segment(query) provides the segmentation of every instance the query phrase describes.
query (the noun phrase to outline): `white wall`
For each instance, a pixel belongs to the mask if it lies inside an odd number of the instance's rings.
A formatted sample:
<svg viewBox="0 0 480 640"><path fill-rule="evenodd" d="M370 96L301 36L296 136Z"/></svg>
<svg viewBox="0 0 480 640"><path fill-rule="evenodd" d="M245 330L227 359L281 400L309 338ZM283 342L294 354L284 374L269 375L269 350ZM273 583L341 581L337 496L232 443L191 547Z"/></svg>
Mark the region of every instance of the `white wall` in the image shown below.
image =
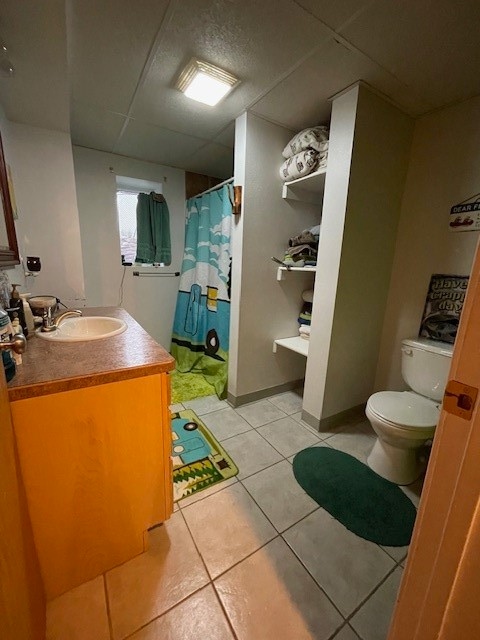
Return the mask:
<svg viewBox="0 0 480 640"><path fill-rule="evenodd" d="M80 147L74 147L74 161L84 265L87 306L102 306L119 305L121 296L119 290L124 270L121 259L116 202L116 175L163 183L163 193L169 206L172 249L172 264L164 268L166 272L180 271L183 256L185 215L185 174L182 170ZM169 350L179 278L161 277L132 277L133 267L126 267L123 288L123 307L161 344Z"/></svg>
<svg viewBox="0 0 480 640"><path fill-rule="evenodd" d="M413 120L363 86L356 86L333 101L329 156L317 270L310 350L305 387L304 410L318 422L364 403L373 390L397 230L413 128Z"/></svg>
<svg viewBox="0 0 480 640"><path fill-rule="evenodd" d="M315 278L314 299L312 314L311 333L304 391L303 410L310 416L315 417L317 427L322 413L332 330L338 281L347 203L348 190L359 88L357 87L337 98L333 103L330 130L329 154L325 187L317 266L317 274Z"/></svg>
<svg viewBox="0 0 480 640"><path fill-rule="evenodd" d="M303 378L306 358L281 348L274 355L272 349L273 339L298 334L297 318L302 304L301 295L302 289L311 288L311 276L300 274L288 274L287 280L276 282L276 266L269 258L273 255L282 258L290 237L320 221L320 207L291 202L281 199L282 183L278 171L283 160L281 153L294 132L266 121L247 112L237 119L235 149L235 184L244 185L242 218L234 223L232 242L232 290L229 393L231 399L241 400L242 396L285 384Z"/></svg>
<svg viewBox="0 0 480 640"><path fill-rule="evenodd" d="M8 271L11 282L17 282L22 285L20 291L29 291L33 294L55 294L68 306L84 306L84 286L81 248L70 136L65 133L9 122L2 117L2 136L4 140L6 162L10 164L19 218L15 223L20 253L24 256L41 256L42 269L38 276L25 278L23 269L19 267Z"/></svg>
<svg viewBox="0 0 480 640"><path fill-rule="evenodd" d="M239 356L240 314L242 290L243 246L243 225L245 214L245 176L247 132L247 112L236 118L235 129L234 162L234 185L243 186L241 214L232 216L231 239L231 254L232 258L231 277L231 291L228 370L228 393L231 400L237 397L239 382L238 374Z"/></svg>
<svg viewBox="0 0 480 640"><path fill-rule="evenodd" d="M469 275L479 232L452 233L448 227L450 207L480 192L480 96L468 101L422 118L416 122L410 162L403 200L387 308L382 336L382 342L375 383L376 389L404 389L400 366L400 345L403 338L417 336L430 278L433 273Z"/></svg>
<svg viewBox="0 0 480 640"><path fill-rule="evenodd" d="M387 302L394 251L414 126L413 120L394 107L366 89L361 87L358 102L348 200L338 287L322 417L327 417L365 402L374 389L376 367L380 350L382 328Z"/></svg>

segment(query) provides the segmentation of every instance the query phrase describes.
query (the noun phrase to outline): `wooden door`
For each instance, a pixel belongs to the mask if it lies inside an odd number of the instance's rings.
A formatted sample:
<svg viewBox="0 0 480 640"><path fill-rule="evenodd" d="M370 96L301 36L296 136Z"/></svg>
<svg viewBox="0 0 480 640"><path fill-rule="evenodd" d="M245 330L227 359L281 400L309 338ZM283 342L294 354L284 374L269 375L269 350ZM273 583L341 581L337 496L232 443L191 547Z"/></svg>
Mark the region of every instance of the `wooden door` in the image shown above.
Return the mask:
<svg viewBox="0 0 480 640"><path fill-rule="evenodd" d="M480 637L480 395L478 396L470 419L442 411L435 439L408 559L399 594L399 599L393 616L388 640L470 640ZM449 379L480 389L480 252L478 246L454 351Z"/></svg>
<svg viewBox="0 0 480 640"><path fill-rule="evenodd" d="M35 551L17 459L4 371L0 361L0 630L1 640L41 640L45 638L45 598Z"/></svg>

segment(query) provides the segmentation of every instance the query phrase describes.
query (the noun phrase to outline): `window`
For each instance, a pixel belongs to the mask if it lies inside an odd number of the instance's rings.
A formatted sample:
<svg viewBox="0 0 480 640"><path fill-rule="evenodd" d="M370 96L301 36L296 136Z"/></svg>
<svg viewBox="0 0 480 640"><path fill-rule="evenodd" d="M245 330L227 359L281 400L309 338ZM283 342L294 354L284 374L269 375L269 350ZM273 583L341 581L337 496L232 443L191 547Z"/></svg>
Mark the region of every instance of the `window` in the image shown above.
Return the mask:
<svg viewBox="0 0 480 640"><path fill-rule="evenodd" d="M136 229L136 210L138 193L121 190L117 190L117 205L120 239L120 246L123 263L135 263L137 238Z"/></svg>
<svg viewBox="0 0 480 640"><path fill-rule="evenodd" d="M163 192L162 183L158 183L122 176L116 176L116 183L117 187L116 194L120 244L120 250L122 257L122 263L134 263L137 249L137 218L136 213L138 197L138 193L149 193L153 191L158 194Z"/></svg>

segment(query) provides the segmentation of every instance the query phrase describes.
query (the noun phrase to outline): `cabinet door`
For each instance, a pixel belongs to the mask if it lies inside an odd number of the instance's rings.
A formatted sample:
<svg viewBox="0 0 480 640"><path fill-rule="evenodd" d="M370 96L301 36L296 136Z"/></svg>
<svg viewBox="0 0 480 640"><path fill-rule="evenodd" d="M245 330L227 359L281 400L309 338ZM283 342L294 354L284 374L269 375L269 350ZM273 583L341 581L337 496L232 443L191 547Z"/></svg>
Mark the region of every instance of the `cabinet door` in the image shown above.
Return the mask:
<svg viewBox="0 0 480 640"><path fill-rule="evenodd" d="M5 640L42 640L45 636L45 600L23 489L18 467L3 366L0 366L0 615L1 637Z"/></svg>
<svg viewBox="0 0 480 640"><path fill-rule="evenodd" d="M48 600L124 562L146 550L146 529L167 519L172 511L173 480L170 472L171 434L166 373L127 380L13 402L11 406L22 472L39 560Z"/></svg>

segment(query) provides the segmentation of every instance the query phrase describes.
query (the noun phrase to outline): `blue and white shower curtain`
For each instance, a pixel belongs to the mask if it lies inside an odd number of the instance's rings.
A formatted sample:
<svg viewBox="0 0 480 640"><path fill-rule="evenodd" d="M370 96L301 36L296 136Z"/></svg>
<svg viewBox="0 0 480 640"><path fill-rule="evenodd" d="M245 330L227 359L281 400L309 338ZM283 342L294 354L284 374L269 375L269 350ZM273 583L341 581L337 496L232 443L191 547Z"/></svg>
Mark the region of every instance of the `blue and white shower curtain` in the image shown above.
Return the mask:
<svg viewBox="0 0 480 640"><path fill-rule="evenodd" d="M187 203L185 241L185 248L174 322L171 353L175 357L178 371L202 373L207 381L214 386L218 397L226 397L229 342L231 258L230 240L232 212L233 188L229 183L212 192L189 199Z"/></svg>

